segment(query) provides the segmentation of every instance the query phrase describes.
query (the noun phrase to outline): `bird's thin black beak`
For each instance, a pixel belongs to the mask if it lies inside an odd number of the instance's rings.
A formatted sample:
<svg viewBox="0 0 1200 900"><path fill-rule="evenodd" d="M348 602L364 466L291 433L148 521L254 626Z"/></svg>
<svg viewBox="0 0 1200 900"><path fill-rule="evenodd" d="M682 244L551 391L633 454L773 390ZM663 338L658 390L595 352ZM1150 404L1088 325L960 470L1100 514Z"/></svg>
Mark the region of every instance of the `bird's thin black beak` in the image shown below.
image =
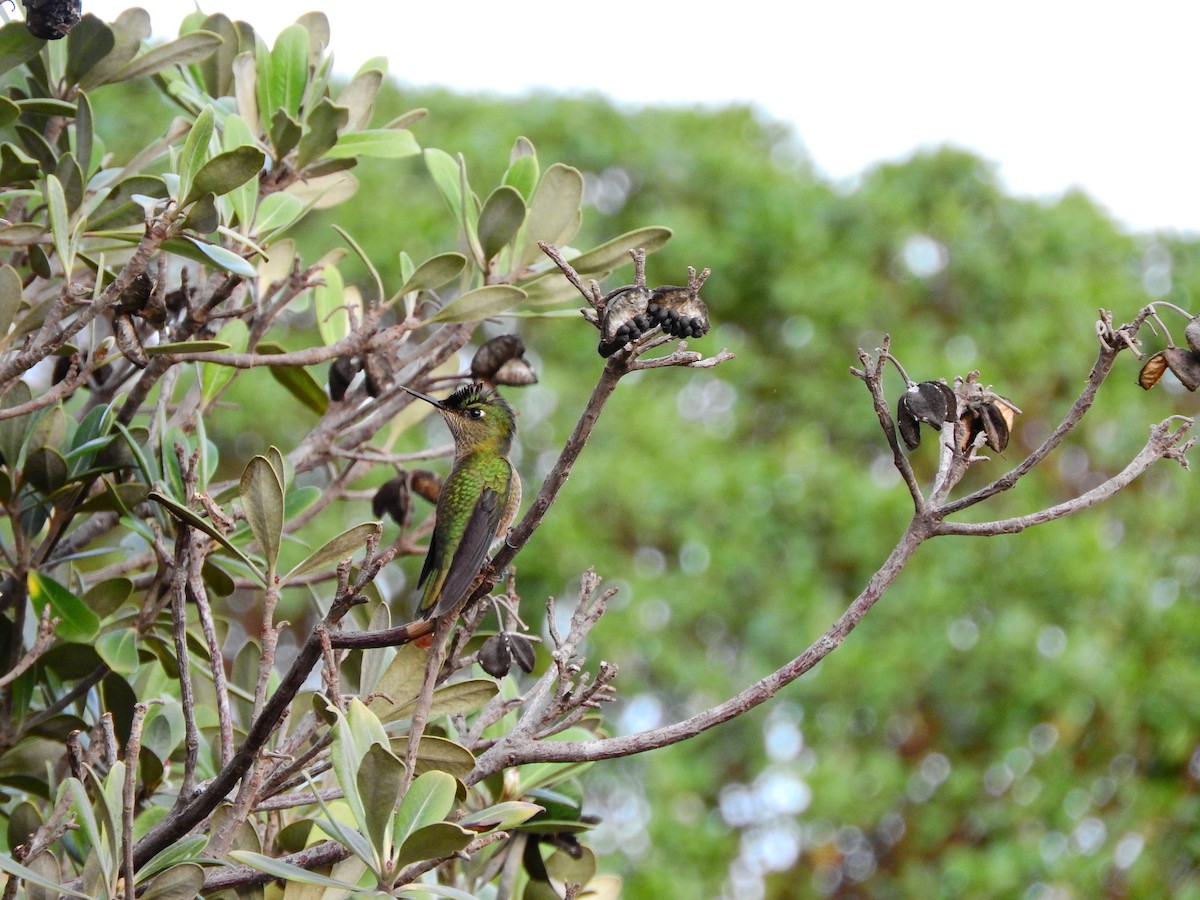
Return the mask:
<svg viewBox="0 0 1200 900"><path fill-rule="evenodd" d="M410 388L404 385L399 385L401 388L414 396L427 402L439 409L445 409L443 402L433 397Z"/></svg>

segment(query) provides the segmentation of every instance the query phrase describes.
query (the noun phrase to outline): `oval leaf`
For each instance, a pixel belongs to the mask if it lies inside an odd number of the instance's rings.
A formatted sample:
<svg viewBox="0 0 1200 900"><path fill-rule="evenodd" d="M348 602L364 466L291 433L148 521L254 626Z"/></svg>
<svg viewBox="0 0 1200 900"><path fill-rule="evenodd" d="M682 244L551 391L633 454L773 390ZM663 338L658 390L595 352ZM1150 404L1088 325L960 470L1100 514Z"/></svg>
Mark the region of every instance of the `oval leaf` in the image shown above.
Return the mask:
<svg viewBox="0 0 1200 900"><path fill-rule="evenodd" d="M112 83L149 76L176 65L185 65L201 61L209 56L222 42L221 36L205 31L193 31L174 40L156 47L136 58L116 72L106 78L104 83Z"/></svg>
<svg viewBox="0 0 1200 900"><path fill-rule="evenodd" d="M563 245L572 237L577 226L583 194L583 177L578 169L557 163L547 169L540 182L531 204L526 227L525 249L519 262L523 266L535 260L540 252L536 242L543 240L556 245Z"/></svg>
<svg viewBox="0 0 1200 900"><path fill-rule="evenodd" d="M207 161L196 174L189 195L184 200L182 205L186 205L198 199L206 193L210 193L220 196L230 192L258 175L266 160L265 154L257 147L241 146L217 155Z"/></svg>
<svg viewBox="0 0 1200 900"><path fill-rule="evenodd" d="M347 132L339 136L337 143L324 153L324 157L334 159L367 157L391 159L397 159L415 155L421 152L419 146L411 132L403 129L370 129L356 132Z"/></svg>
<svg viewBox="0 0 1200 900"><path fill-rule="evenodd" d="M30 600L39 613L48 605L61 621L55 630L56 634L68 642L79 643L91 642L99 631L100 619L80 599L55 580L36 572L30 572L27 581Z"/></svg>
<svg viewBox="0 0 1200 900"><path fill-rule="evenodd" d="M427 323L456 323L480 321L508 310L525 300L527 295L523 290L507 285L489 285L464 293L449 303L434 315L427 319Z"/></svg>
<svg viewBox="0 0 1200 900"><path fill-rule="evenodd" d="M283 581L341 562L365 546L368 536L381 532L379 523L363 523L353 527L334 537L287 573Z"/></svg>
<svg viewBox="0 0 1200 900"><path fill-rule="evenodd" d="M601 272L607 272L623 264L632 262L630 250L642 249L650 253L664 246L673 234L671 229L660 226L651 226L625 233L586 252L571 260L571 264L580 275L591 275Z"/></svg>
<svg viewBox="0 0 1200 900"><path fill-rule="evenodd" d="M284 504L283 490L278 476L268 460L263 456L257 455L249 462L240 479L239 492L243 509L252 532L266 557L269 569L273 571L278 558L283 528Z"/></svg>
<svg viewBox="0 0 1200 900"><path fill-rule="evenodd" d="M525 220L526 214L525 202L517 189L509 186L500 186L488 198L480 214L478 224L478 233L485 259L490 260L514 238Z"/></svg>
<svg viewBox="0 0 1200 900"><path fill-rule="evenodd" d="M452 252L438 255L427 260L417 267L398 292L398 296L422 290L431 290L450 282L460 274L467 264L467 258L461 254Z"/></svg>

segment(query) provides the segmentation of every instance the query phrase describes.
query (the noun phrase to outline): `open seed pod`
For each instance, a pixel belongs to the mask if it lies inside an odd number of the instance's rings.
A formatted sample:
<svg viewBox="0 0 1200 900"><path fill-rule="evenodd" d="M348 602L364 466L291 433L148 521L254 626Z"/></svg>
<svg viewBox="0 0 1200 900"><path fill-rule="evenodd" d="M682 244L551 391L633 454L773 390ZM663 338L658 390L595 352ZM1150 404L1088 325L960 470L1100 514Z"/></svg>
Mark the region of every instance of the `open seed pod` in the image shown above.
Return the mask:
<svg viewBox="0 0 1200 900"><path fill-rule="evenodd" d="M331 365L328 375L328 383L331 399L337 402L343 400L350 385L358 373L360 367L352 356L343 356L337 358Z"/></svg>
<svg viewBox="0 0 1200 900"><path fill-rule="evenodd" d="M985 444L1002 453L1007 447L1017 408L1003 398L993 397L991 399L976 401L969 404L961 419L965 427L965 432L962 448L964 452L973 446L978 436L982 433L985 437Z"/></svg>
<svg viewBox="0 0 1200 900"><path fill-rule="evenodd" d="M1200 354L1194 351L1175 347L1168 347L1148 359L1139 373L1138 383L1143 389L1150 390L1160 379L1168 368L1189 391L1196 391L1200 386ZM1188 330L1193 328L1189 323Z"/></svg>
<svg viewBox="0 0 1200 900"><path fill-rule="evenodd" d="M372 510L375 517L380 518L385 514L390 515L395 522L403 527L406 524L410 508L410 492L407 473L401 473L379 487L372 500Z"/></svg>
<svg viewBox="0 0 1200 900"><path fill-rule="evenodd" d="M471 362L471 372L473 379L494 385L511 386L523 386L536 383L538 379L531 366L524 358L526 347L520 336L515 334L505 334L491 339L483 344L476 353Z"/></svg>
<svg viewBox="0 0 1200 900"><path fill-rule="evenodd" d="M651 295L646 288L635 285L621 288L608 295L605 299L606 303L601 322L601 339L598 350L602 357L609 357L630 342L638 339L656 324L646 315Z"/></svg>
<svg viewBox="0 0 1200 900"><path fill-rule="evenodd" d="M693 287L663 286L652 291L647 312L653 323L661 326L664 332L680 338L701 337L709 331L710 325L707 306Z"/></svg>
<svg viewBox="0 0 1200 900"><path fill-rule="evenodd" d="M1191 319L1185 329L1185 340L1193 352L1200 353L1200 316Z"/></svg>
<svg viewBox="0 0 1200 900"><path fill-rule="evenodd" d="M945 422L953 417L957 410L957 400L952 389L941 381L923 381L909 386L898 402L896 420L901 436L910 452L920 445L919 423L924 422L939 431Z"/></svg>

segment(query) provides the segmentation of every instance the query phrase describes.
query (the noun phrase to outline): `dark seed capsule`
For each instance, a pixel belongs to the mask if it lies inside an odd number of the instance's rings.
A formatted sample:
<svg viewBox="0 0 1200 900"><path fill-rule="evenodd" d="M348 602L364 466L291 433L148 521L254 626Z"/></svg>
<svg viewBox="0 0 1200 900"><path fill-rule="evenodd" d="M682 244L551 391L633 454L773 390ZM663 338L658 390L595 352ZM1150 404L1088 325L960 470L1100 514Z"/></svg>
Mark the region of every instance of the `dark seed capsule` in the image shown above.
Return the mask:
<svg viewBox="0 0 1200 900"><path fill-rule="evenodd" d="M380 486L372 500L372 512L379 519L385 514L390 516L398 525L405 526L410 505L410 494L407 475L403 473Z"/></svg>
<svg viewBox="0 0 1200 900"><path fill-rule="evenodd" d="M536 662L536 655L532 641L522 635L509 633L509 647L512 657L520 668L527 673L532 673Z"/></svg>
<svg viewBox="0 0 1200 900"><path fill-rule="evenodd" d="M479 663L486 673L495 678L503 678L511 668L512 658L508 643L503 634L496 634L486 639L480 649L478 656Z"/></svg>
<svg viewBox="0 0 1200 900"><path fill-rule="evenodd" d="M352 356L344 356L336 359L329 369L328 384L331 398L336 402L343 400L349 386L358 372L358 368Z"/></svg>
<svg viewBox="0 0 1200 900"><path fill-rule="evenodd" d="M505 386L523 386L537 383L538 379L529 362L521 357L508 359L495 373L492 378L493 384Z"/></svg>
<svg viewBox="0 0 1200 900"><path fill-rule="evenodd" d="M113 329L116 342L120 350L129 361L139 369L144 368L149 364L149 358L145 352L141 339L129 314L117 312L113 317Z"/></svg>
<svg viewBox="0 0 1200 900"><path fill-rule="evenodd" d="M1200 384L1200 356L1190 350L1172 347L1163 351L1168 366L1172 372L1189 391L1196 391Z"/></svg>
<svg viewBox="0 0 1200 900"><path fill-rule="evenodd" d="M31 34L45 40L58 40L66 36L81 19L82 0L26 0L26 25Z"/></svg>
<svg viewBox="0 0 1200 900"><path fill-rule="evenodd" d="M522 357L526 349L523 339L518 334L504 334L491 339L484 343L475 354L471 363L471 371L474 379L493 380L502 367L510 361Z"/></svg>

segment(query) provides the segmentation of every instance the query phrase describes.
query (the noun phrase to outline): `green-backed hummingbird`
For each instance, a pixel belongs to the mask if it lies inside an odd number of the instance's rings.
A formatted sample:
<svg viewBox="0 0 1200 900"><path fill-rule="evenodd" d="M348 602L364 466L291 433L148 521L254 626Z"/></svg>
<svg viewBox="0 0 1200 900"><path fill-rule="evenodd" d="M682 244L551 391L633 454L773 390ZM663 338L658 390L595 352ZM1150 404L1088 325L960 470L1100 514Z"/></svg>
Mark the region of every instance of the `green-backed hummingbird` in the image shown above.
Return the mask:
<svg viewBox="0 0 1200 900"><path fill-rule="evenodd" d="M455 454L452 468L442 486L435 513L435 524L427 555L417 585L425 587L417 610L423 618L442 616L461 600L479 573L493 540L506 534L520 503L521 481L508 456L516 430L514 410L495 391L477 382L461 387L442 401L406 387L406 391L436 407L454 436Z"/></svg>

